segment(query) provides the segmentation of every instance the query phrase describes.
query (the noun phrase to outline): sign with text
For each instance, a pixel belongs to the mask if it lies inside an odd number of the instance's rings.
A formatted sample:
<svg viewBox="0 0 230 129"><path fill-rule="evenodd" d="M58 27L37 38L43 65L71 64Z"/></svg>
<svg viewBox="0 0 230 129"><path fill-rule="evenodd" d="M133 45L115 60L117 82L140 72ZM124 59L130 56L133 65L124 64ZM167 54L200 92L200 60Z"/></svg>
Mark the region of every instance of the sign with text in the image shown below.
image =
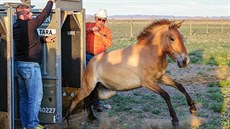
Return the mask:
<svg viewBox="0 0 230 129"><path fill-rule="evenodd" d="M42 36L50 36L56 34L56 29L39 29L37 30L39 35Z"/></svg>

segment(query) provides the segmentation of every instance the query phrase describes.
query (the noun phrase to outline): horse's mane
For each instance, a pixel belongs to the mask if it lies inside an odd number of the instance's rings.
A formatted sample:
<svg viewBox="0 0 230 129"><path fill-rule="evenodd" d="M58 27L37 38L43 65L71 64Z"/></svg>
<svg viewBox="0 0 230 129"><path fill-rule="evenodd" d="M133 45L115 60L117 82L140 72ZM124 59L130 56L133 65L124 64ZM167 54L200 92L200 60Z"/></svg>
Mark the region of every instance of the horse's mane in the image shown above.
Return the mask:
<svg viewBox="0 0 230 129"><path fill-rule="evenodd" d="M168 19L161 19L163 20L158 20L153 22L149 25L143 29L143 32L142 30L138 36L137 35L137 40L140 40L147 37L152 34L151 30L156 27L159 26L163 25L167 25L171 23Z"/></svg>

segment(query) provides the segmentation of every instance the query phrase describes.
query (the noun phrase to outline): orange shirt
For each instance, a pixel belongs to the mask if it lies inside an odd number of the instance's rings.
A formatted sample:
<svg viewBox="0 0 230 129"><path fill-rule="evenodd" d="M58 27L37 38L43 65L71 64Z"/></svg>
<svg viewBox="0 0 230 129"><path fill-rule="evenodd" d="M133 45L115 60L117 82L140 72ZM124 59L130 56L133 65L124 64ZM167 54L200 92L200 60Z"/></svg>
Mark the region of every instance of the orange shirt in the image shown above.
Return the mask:
<svg viewBox="0 0 230 129"><path fill-rule="evenodd" d="M99 30L99 32L103 35L105 36L101 36L97 35L90 31L86 31L86 52L91 54L95 54L94 55L107 51L105 50L112 45L112 35L111 30L107 27L105 26L104 28ZM90 30L89 29L95 26L95 23L86 23L86 30Z"/></svg>

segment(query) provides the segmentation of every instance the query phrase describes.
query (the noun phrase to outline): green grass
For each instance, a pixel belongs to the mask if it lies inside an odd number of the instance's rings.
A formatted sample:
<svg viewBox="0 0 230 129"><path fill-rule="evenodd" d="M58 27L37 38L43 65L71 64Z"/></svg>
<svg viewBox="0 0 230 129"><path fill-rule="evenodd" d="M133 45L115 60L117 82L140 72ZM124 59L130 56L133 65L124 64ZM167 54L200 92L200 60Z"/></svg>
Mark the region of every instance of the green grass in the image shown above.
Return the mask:
<svg viewBox="0 0 230 129"><path fill-rule="evenodd" d="M229 80L219 81L218 80L217 84L219 87L223 87L227 86L230 87L230 78Z"/></svg>
<svg viewBox="0 0 230 129"><path fill-rule="evenodd" d="M186 42L186 46L190 56L192 63L198 64L202 64L218 66L230 66L230 62L229 58L230 52L229 50L230 46L229 41L230 41L228 37L230 36L228 33L219 33L217 34L213 33L209 33L207 34L193 35L188 37Z"/></svg>

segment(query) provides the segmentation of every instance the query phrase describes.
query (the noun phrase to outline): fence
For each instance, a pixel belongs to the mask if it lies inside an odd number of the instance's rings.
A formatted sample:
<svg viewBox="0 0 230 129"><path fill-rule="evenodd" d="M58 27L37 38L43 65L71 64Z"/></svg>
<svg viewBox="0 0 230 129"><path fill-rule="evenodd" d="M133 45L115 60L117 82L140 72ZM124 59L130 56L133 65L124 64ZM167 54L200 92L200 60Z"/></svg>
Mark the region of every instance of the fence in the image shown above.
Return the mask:
<svg viewBox="0 0 230 129"><path fill-rule="evenodd" d="M199 18L193 19L194 18L185 19L185 21L180 29L181 32L185 35L201 34L210 33L229 33L230 31L230 19L220 18L216 19L207 17L201 17L203 18ZM129 18L131 19L109 19L107 23L108 26L112 29L114 38L131 38L136 37L137 34L146 26L155 20L159 20L157 19L135 19ZM171 19L174 20L183 20L181 19Z"/></svg>

